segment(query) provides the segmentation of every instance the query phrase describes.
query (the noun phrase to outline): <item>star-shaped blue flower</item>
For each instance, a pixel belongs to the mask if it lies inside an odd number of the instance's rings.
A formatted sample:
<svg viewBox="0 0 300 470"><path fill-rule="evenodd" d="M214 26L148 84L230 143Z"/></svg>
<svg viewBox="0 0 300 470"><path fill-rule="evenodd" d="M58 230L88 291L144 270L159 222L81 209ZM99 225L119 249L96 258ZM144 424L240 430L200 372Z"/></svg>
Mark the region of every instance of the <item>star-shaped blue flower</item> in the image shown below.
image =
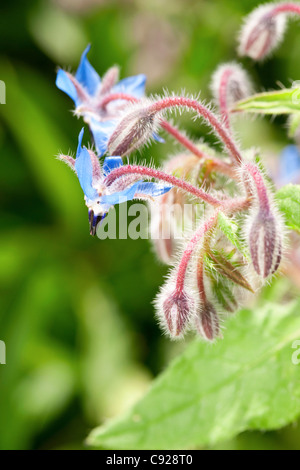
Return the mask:
<svg viewBox="0 0 300 470"><path fill-rule="evenodd" d="M84 130L83 128L79 135L76 156L75 160L69 156L61 155L60 159L66 162L75 171L84 194L84 199L89 211L90 233L95 236L98 224L105 216L111 207L117 204L135 199L151 199L165 193L171 189L173 185L141 181L139 176L133 175L124 176L111 185L106 185L105 180L108 174L116 168L123 166L122 158L118 156L110 157L105 158L101 167L99 160L95 153L84 146L82 148L82 141Z"/></svg>
<svg viewBox="0 0 300 470"><path fill-rule="evenodd" d="M90 49L90 45L88 45L81 57L79 66L74 76L62 69L58 70L56 81L56 86L67 94L74 102L76 107L85 104L87 105L93 103L95 106L95 101L99 96L102 97L110 93L126 93L138 99L144 96L145 88L146 76L142 74L126 78L116 83L111 82L109 85L103 83L100 77L87 59L87 55ZM103 89L105 84L105 90Z"/></svg>
<svg viewBox="0 0 300 470"><path fill-rule="evenodd" d="M83 116L84 120L89 126L93 136L98 155L101 156L107 151L107 145L108 141L119 121L120 113L129 102L118 99L111 101L108 105L102 106L103 99L110 95L114 95L120 93L124 93L131 96L136 99L144 97L146 78L144 74L128 77L118 82L118 69L114 67L108 71L102 80L98 74L87 59L87 55L90 49L89 44L81 56L80 64L74 76L63 69L59 69L56 78L56 86L63 91L74 101L76 108L75 113ZM165 141L157 134L153 134L154 139L162 143Z"/></svg>

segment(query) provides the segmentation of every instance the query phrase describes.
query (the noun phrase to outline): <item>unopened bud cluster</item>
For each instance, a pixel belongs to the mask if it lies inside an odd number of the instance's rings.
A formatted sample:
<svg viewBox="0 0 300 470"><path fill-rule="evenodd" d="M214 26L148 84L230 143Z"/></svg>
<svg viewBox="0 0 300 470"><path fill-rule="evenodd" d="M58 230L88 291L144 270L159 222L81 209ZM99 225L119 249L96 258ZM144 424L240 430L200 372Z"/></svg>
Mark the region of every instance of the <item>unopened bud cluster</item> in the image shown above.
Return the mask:
<svg viewBox="0 0 300 470"><path fill-rule="evenodd" d="M252 294L278 270L284 253L284 227L262 167L257 165L253 154L243 151L235 139L231 119L231 110L235 102L249 95L252 91L251 82L245 70L237 63L222 64L213 75L211 88L217 112L197 99L173 94L154 99L145 97L145 75L139 75L118 81L118 69L113 66L101 80L87 59L87 47L75 75L59 70L56 85L74 100L76 114L82 115L91 132L95 149L88 149L82 145L83 130L79 136L76 159L68 155L59 156L75 171L84 194L84 200L88 210L91 235L95 235L99 225L111 207L121 202L137 199L147 199L151 207L151 230L155 252L161 261L171 266L169 276L156 298L155 304L158 321L165 332L173 339L180 338L187 332L192 330L209 342L221 336L222 316L235 311ZM269 54L279 42L283 34L287 12L273 4L260 7L247 18L240 37L239 53L259 60ZM167 120L173 110L190 111L209 125L223 145L224 151L217 151L202 142L194 142ZM131 160L132 153L153 141L163 144L162 131L176 140L183 148L179 154L165 157L161 170L149 164L140 164ZM184 212L187 205L192 210Z"/></svg>

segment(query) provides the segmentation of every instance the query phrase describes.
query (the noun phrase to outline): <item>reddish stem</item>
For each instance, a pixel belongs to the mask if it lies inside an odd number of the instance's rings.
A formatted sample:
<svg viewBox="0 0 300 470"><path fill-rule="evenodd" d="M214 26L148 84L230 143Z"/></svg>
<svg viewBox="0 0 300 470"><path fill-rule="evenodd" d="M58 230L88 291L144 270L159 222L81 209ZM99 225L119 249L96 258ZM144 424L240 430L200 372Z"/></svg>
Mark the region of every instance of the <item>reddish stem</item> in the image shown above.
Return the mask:
<svg viewBox="0 0 300 470"><path fill-rule="evenodd" d="M189 242L184 252L179 265L176 278L176 289L177 293L181 293L184 289L184 285L188 264L194 251L198 244L201 238L216 225L219 209L195 232L195 233Z"/></svg>
<svg viewBox="0 0 300 470"><path fill-rule="evenodd" d="M213 168L234 179L236 179L236 175L234 169L228 164L207 154L202 151L189 139L185 136L175 127L163 119L161 122L161 127L167 132L171 135L180 143L186 148L201 159L210 160L212 164ZM124 100L137 103L138 99L132 96L125 93L113 93L115 94L110 94L103 98L99 106L100 107L105 107L109 102L116 100Z"/></svg>
<svg viewBox="0 0 300 470"><path fill-rule="evenodd" d="M125 93L120 93L113 93L109 94L103 98L100 102L98 106L100 108L105 107L112 101L119 100L123 100L132 102L136 102L139 100L138 99L132 96Z"/></svg>
<svg viewBox="0 0 300 470"><path fill-rule="evenodd" d="M125 165L112 170L106 178L105 183L110 186L115 180L127 174L135 174L156 179L170 183L174 186L178 187L191 194L212 205L217 207L223 204L223 201L219 200L202 190L185 181L159 170L137 165Z"/></svg>
<svg viewBox="0 0 300 470"><path fill-rule="evenodd" d="M156 102L149 106L149 113L156 113L168 108L185 107L193 109L207 121L216 132L219 136L221 140L224 144L232 158L233 162L239 166L242 162L242 157L235 143L230 135L227 130L215 115L205 106L196 100L191 99L183 97L168 97L160 100Z"/></svg>
<svg viewBox="0 0 300 470"><path fill-rule="evenodd" d="M284 13L293 13L300 14L300 6L299 4L291 3L287 2L289 3L282 3L276 6L270 13L272 16L277 14Z"/></svg>
<svg viewBox="0 0 300 470"><path fill-rule="evenodd" d="M186 148L192 152L195 155L201 159L205 160L209 160L212 168L236 180L237 176L235 170L232 166L227 163L222 161L207 154L202 151L189 139L185 136L175 127L171 125L168 121L162 120L161 123L161 127L165 130L171 135Z"/></svg>
<svg viewBox="0 0 300 470"><path fill-rule="evenodd" d="M189 242L185 251L184 252L179 265L177 273L176 285L176 289L177 293L181 293L184 289L184 285L187 269L189 262L193 253L197 247L200 240L211 230L215 227L220 210L227 214L228 214L249 208L250 200L246 199L242 199L232 200L224 202L222 207L217 209L213 215L196 231L194 235Z"/></svg>
<svg viewBox="0 0 300 470"><path fill-rule="evenodd" d="M261 208L266 211L269 211L270 207L269 204L269 200L266 186L262 175L258 167L254 164L249 162L245 164L245 170L252 176L254 183L256 187L258 197Z"/></svg>
<svg viewBox="0 0 300 470"><path fill-rule="evenodd" d="M228 84L230 77L233 74L232 69L228 68L226 68L223 73L221 77L219 91L219 102L220 112L222 117L224 121L224 124L228 130L229 132L230 130L230 122L228 109L227 100L227 92Z"/></svg>

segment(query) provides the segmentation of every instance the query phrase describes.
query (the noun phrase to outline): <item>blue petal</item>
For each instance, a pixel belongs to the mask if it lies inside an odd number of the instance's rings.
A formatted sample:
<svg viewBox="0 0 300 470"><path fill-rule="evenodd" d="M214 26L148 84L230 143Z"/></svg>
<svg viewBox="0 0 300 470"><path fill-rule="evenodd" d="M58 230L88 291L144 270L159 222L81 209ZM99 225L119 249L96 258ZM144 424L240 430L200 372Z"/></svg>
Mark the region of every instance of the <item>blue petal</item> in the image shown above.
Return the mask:
<svg viewBox="0 0 300 470"><path fill-rule="evenodd" d="M95 70L91 65L86 57L90 49L90 45L88 45L82 55L80 63L75 76L78 81L85 87L91 96L95 95L96 92L101 82L101 80L98 74Z"/></svg>
<svg viewBox="0 0 300 470"><path fill-rule="evenodd" d="M128 77L122 80L115 85L112 89L114 93L125 93L130 94L137 98L140 98L144 96L145 90L146 76L142 74L139 74L139 75Z"/></svg>
<svg viewBox="0 0 300 470"><path fill-rule="evenodd" d="M148 182L140 182L138 186L136 191L136 195L143 195L147 196L156 197L164 194L170 190L174 186L164 184Z"/></svg>
<svg viewBox="0 0 300 470"><path fill-rule="evenodd" d="M75 103L77 107L77 104L78 98L76 89L74 85L70 79L65 71L61 69L59 69L57 74L56 81L56 86L61 90L67 94Z"/></svg>
<svg viewBox="0 0 300 470"><path fill-rule="evenodd" d="M153 133L153 136L154 140L155 140L160 143L165 143L165 139L164 139L157 134L158 133Z"/></svg>
<svg viewBox="0 0 300 470"><path fill-rule="evenodd" d="M80 184L85 195L88 199L92 200L98 197L98 193L95 188L92 187L92 179L93 169L91 160L90 155L88 151L85 147L81 149L81 143L83 135L83 128L79 135L77 152L76 157L75 164L75 168Z"/></svg>
<svg viewBox="0 0 300 470"><path fill-rule="evenodd" d="M284 148L281 154L280 159L279 173L282 183L288 182L292 182L298 178L299 178L300 168L300 153L298 147L295 145L289 145Z"/></svg>
<svg viewBox="0 0 300 470"><path fill-rule="evenodd" d="M77 147L76 158L78 158L82 149L81 146L82 148L82 141L84 133L84 128L82 128L79 134L78 139L78 145Z"/></svg>
<svg viewBox="0 0 300 470"><path fill-rule="evenodd" d="M129 201L133 199L138 187L140 183L138 182L131 186L131 187L119 192L109 195L101 196L100 200L102 204L111 206L117 204L119 204L123 202Z"/></svg>
<svg viewBox="0 0 300 470"><path fill-rule="evenodd" d="M117 156L115 157L107 157L104 159L103 166L103 173L105 177L114 169L119 167L123 165L123 161L121 157Z"/></svg>
<svg viewBox="0 0 300 470"><path fill-rule="evenodd" d="M101 156L107 151L107 147L109 139L115 129L117 122L112 120L110 121L98 121L92 118L90 121L90 128L93 135L94 140L96 149L99 156Z"/></svg>

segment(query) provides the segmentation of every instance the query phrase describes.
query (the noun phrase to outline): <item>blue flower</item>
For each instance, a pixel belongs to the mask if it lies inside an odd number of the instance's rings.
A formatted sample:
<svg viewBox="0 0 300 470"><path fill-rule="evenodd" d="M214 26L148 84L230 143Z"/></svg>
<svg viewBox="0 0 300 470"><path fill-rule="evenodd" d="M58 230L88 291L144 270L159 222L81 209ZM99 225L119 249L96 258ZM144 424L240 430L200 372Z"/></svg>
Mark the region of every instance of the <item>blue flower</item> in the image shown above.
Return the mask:
<svg viewBox="0 0 300 470"><path fill-rule="evenodd" d="M79 66L74 76L62 69L58 70L56 81L56 86L67 94L74 102L76 107L83 105L89 106L93 105L91 110L96 108L103 96L109 93L124 93L129 94L138 99L144 96L145 88L146 76L142 74L126 78L116 83L118 76L118 72L116 68L112 69L114 73L104 77L103 81L87 59L87 55L90 49L90 45L88 45L81 57Z"/></svg>
<svg viewBox="0 0 300 470"><path fill-rule="evenodd" d="M82 141L84 130L83 128L79 135L76 156L75 160L69 156L61 155L59 158L64 161L75 171L84 194L85 203L89 211L90 233L95 236L98 224L105 216L111 207L117 204L135 199L151 199L165 193L171 189L173 185L141 181L139 176L133 175L128 175L118 179L112 184L108 186L105 181L108 174L116 168L123 166L122 158L118 156L110 157L105 158L101 167L99 160L94 152L82 146Z"/></svg>
<svg viewBox="0 0 300 470"><path fill-rule="evenodd" d="M279 186L284 185L288 183L296 183L300 182L300 153L299 148L295 145L287 145L281 153L279 163Z"/></svg>
<svg viewBox="0 0 300 470"><path fill-rule="evenodd" d="M120 113L129 102L118 99L110 102L105 106L101 104L106 97L118 93L124 93L138 99L143 98L145 91L146 76L142 74L126 78L118 82L118 69L114 67L108 70L102 80L98 74L87 59L87 55L90 49L89 44L81 56L80 64L74 76L63 69L59 69L56 78L56 86L63 91L74 101L76 107L75 114L83 116L84 120L89 126L92 132L97 152L100 157L107 151L107 143L115 128L120 119ZM164 140L156 134L152 136L159 142L164 142Z"/></svg>

